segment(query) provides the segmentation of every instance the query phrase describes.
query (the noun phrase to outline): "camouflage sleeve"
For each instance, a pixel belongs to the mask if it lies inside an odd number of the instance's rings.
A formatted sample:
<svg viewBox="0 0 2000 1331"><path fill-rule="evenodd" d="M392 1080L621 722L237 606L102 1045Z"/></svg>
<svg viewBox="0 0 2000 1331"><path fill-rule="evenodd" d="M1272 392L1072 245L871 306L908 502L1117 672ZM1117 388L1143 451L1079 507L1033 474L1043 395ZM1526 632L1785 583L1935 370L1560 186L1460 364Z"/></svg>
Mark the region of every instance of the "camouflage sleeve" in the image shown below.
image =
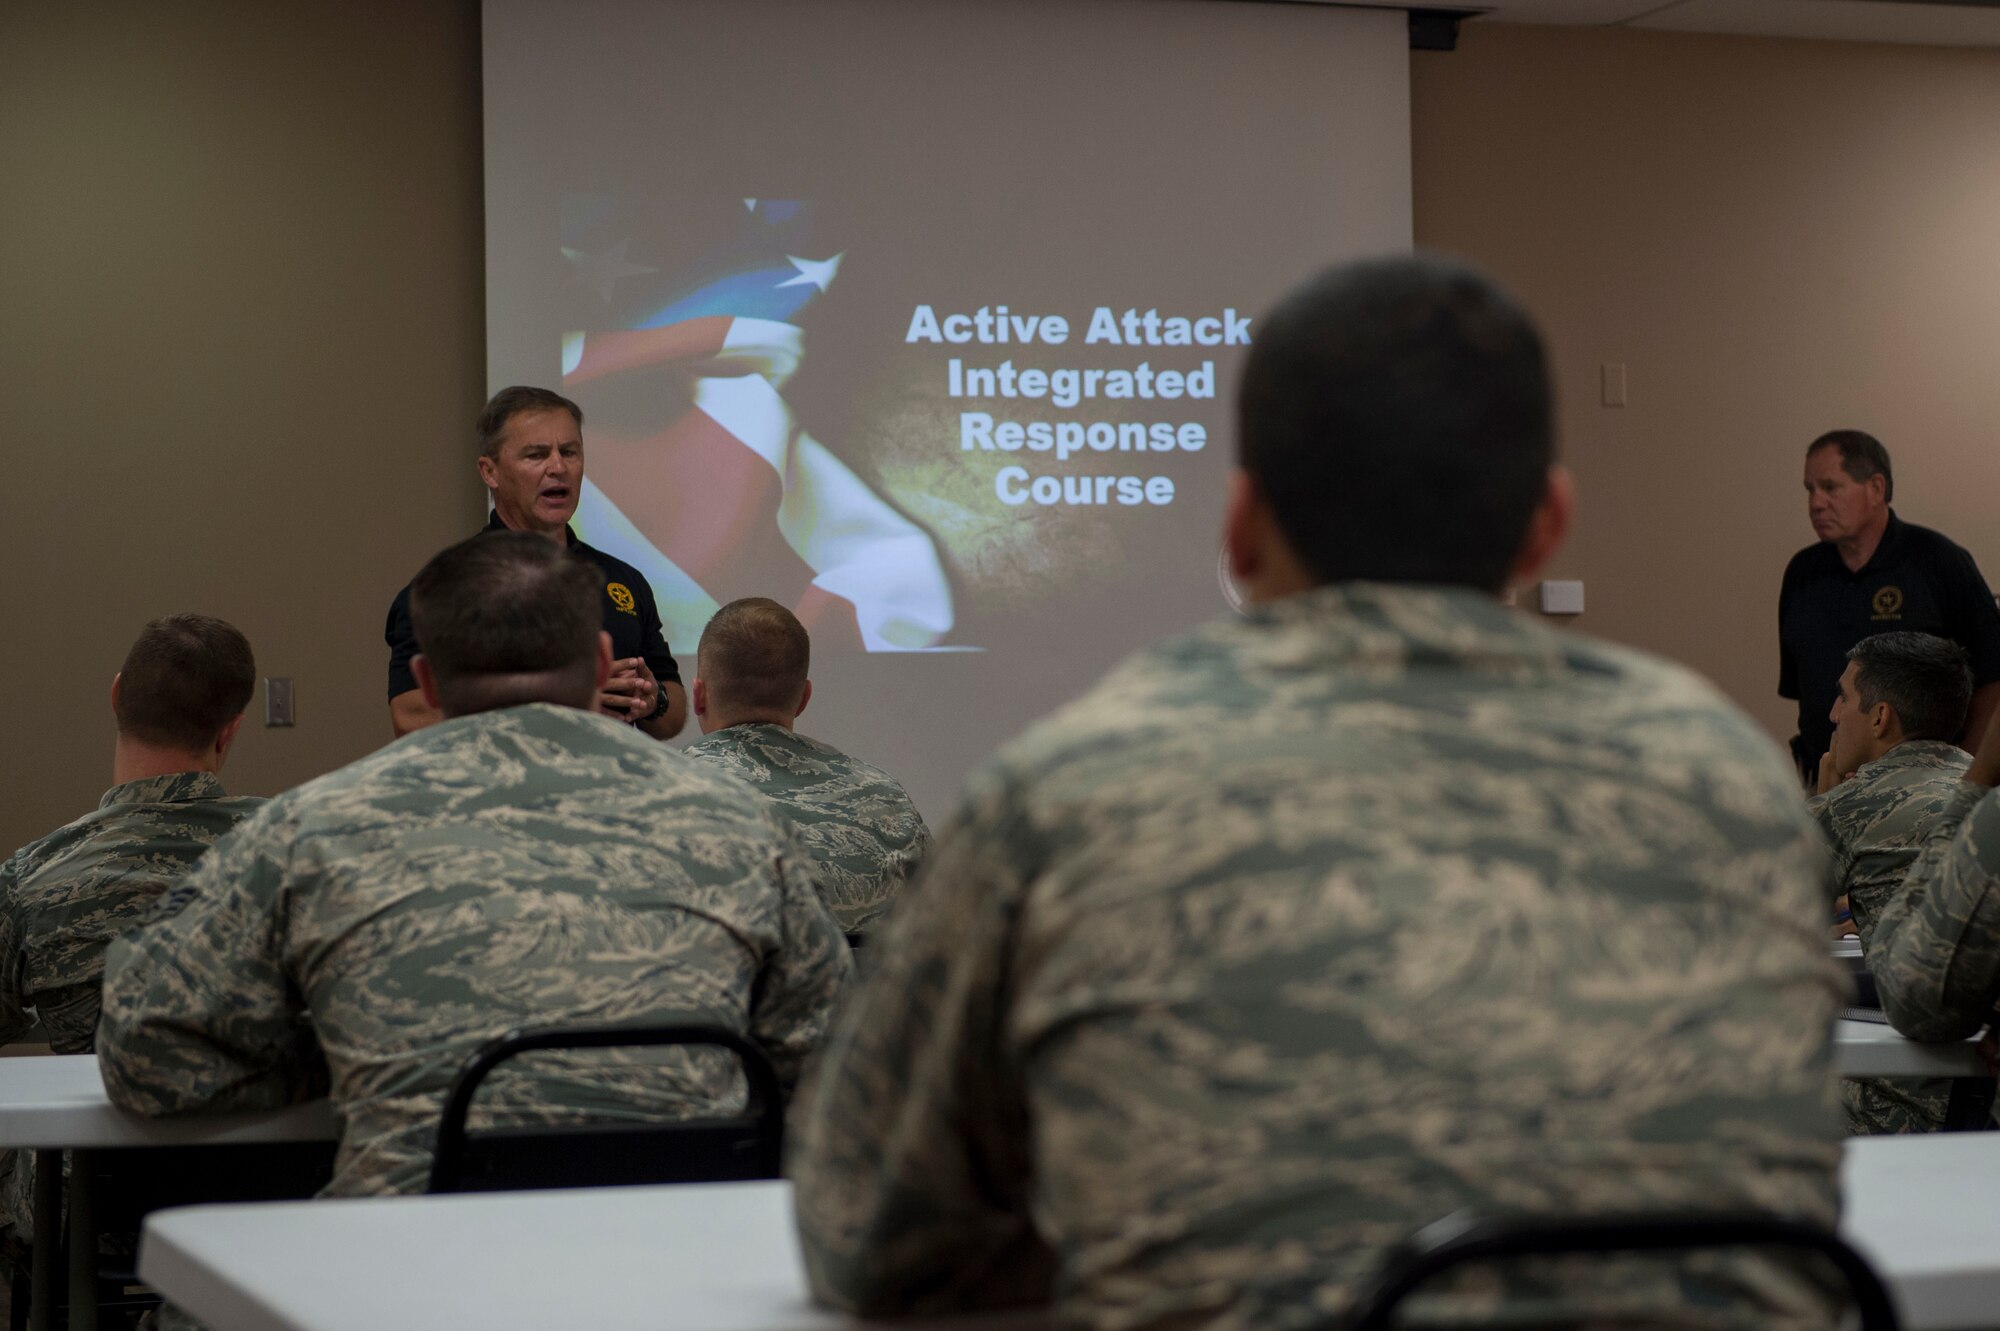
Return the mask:
<svg viewBox="0 0 2000 1331"><path fill-rule="evenodd" d="M1845 893L1855 861L1848 838L1842 837L1840 824L1841 806L1841 786L1829 791L1809 797L1807 806L1832 858L1831 873L1835 896Z"/></svg>
<svg viewBox="0 0 2000 1331"><path fill-rule="evenodd" d="M787 850L778 857L777 870L780 881L780 945L761 976L753 993L750 1036L766 1051L788 1092L797 1085L806 1060L821 1047L832 1015L854 971L850 947L803 866L808 863L785 832Z"/></svg>
<svg viewBox="0 0 2000 1331"><path fill-rule="evenodd" d="M150 1116L276 1108L316 1095L317 1050L283 966L279 891L290 837L274 835L268 810L217 843L144 924L114 941L107 955L97 1047L104 1083L113 1103Z"/></svg>
<svg viewBox="0 0 2000 1331"><path fill-rule="evenodd" d="M819 1299L862 1314L932 1313L1046 1301L1055 1261L1029 1222L1028 1118L1019 1077L1004 1053L1005 985L1013 932L1027 878L1028 839L997 790L991 801L976 801L949 827L924 873L899 903L856 991L842 1009L799 1115L791 1167L806 1265Z"/></svg>
<svg viewBox="0 0 2000 1331"><path fill-rule="evenodd" d="M17 854L0 864L0 1044L13 1043L29 1030L33 1023L26 1010L24 995L24 934L19 918L20 904L17 897L19 858Z"/></svg>
<svg viewBox="0 0 2000 1331"><path fill-rule="evenodd" d="M1876 923L1871 967L1886 1015L1895 1029L1914 1040L1956 1040L1975 1033L1992 1018L2000 987L2000 793L1966 782L1939 814L1924 852Z"/></svg>

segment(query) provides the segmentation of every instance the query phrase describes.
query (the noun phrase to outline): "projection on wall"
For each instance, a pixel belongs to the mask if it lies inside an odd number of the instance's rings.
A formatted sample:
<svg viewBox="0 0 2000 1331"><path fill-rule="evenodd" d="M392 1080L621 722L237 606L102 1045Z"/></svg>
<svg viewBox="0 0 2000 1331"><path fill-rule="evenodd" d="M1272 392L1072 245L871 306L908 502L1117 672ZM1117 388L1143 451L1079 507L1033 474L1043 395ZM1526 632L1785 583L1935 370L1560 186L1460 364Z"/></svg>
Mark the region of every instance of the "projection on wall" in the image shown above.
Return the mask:
<svg viewBox="0 0 2000 1331"><path fill-rule="evenodd" d="M1135 648L1230 609L1218 538L1230 447L1228 395L1263 308L1294 280L1335 258L1408 246L1407 68L1400 14L1203 3L901 3L897 0L550 6L488 0L486 73L490 380L555 385L584 408L586 473L578 534L636 564L651 582L670 642L691 677L699 631L721 602L756 594L791 605L813 634L815 703L799 727L897 771L934 815L977 758Z"/></svg>

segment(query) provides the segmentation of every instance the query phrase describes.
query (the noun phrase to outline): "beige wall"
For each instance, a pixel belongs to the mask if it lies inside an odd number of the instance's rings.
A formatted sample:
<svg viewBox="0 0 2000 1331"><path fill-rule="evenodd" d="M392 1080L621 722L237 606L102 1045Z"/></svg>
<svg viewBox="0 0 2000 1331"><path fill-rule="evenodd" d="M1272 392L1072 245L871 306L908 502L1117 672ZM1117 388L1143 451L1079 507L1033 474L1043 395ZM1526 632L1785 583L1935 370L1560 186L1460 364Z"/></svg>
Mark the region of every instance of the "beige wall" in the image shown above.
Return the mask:
<svg viewBox="0 0 2000 1331"><path fill-rule="evenodd" d="M380 623L389 598L428 553L482 517L467 435L483 395L479 35L477 0L274 5L258 0L194 5L91 3L0 6L0 479L7 568L0 585L0 675L11 698L0 724L0 853L91 807L109 780L108 683L139 624L156 614L195 609L232 619L253 639L261 672L295 678L300 722L292 731L261 727L261 696L226 776L242 792L272 793L362 754L387 738Z"/></svg>
<svg viewBox="0 0 2000 1331"><path fill-rule="evenodd" d="M1878 434L1896 459L1900 515L1944 530L1972 551L1991 581L2000 570L2000 188L2000 52L1471 23L1456 53L1412 56L1416 236L1421 245L1471 256L1512 286L1544 321L1558 368L1564 448L1581 487L1581 522L1554 573L1586 581L1584 629L1671 655L1702 670L1780 735L1791 734L1794 709L1776 698L1775 597L1785 559L1811 540L1800 481L1804 445L1825 429L1852 425ZM1610 360L1629 365L1630 407L1599 406L1599 365Z"/></svg>

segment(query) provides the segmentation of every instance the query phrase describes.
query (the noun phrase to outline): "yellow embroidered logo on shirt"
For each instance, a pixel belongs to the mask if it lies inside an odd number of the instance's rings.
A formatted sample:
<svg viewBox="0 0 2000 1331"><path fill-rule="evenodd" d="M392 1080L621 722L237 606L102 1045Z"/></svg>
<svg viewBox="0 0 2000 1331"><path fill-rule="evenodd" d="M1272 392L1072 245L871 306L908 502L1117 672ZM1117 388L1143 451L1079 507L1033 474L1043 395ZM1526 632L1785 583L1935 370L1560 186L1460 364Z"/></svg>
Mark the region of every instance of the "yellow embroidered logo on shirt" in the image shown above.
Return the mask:
<svg viewBox="0 0 2000 1331"><path fill-rule="evenodd" d="M1873 619L1878 621L1899 619L1904 597L1900 588L1890 585L1881 588L1873 595L1872 605L1874 612Z"/></svg>
<svg viewBox="0 0 2000 1331"><path fill-rule="evenodd" d="M617 610L627 614L636 615L636 603L634 595L623 583L611 582L606 585L606 591Z"/></svg>

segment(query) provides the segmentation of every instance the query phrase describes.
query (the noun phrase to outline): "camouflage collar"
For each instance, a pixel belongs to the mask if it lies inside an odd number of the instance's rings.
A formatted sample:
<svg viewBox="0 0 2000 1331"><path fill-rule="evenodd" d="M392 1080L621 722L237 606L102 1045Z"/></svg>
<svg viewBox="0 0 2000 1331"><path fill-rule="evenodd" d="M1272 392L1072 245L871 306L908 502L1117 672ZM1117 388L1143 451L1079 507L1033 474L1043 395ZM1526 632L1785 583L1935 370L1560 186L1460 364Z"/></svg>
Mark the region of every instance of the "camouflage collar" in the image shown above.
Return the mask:
<svg viewBox="0 0 2000 1331"><path fill-rule="evenodd" d="M792 728L774 722L756 721L746 721L719 728L714 734L762 735L774 732L782 734L793 734Z"/></svg>
<svg viewBox="0 0 2000 1331"><path fill-rule="evenodd" d="M1505 606L1491 595L1469 587L1352 581L1326 585L1251 609L1248 622L1282 628L1311 628L1334 640L1337 656L1383 656L1406 661L1429 657L1459 661L1490 658L1554 666L1562 661L1567 637Z"/></svg>
<svg viewBox="0 0 2000 1331"><path fill-rule="evenodd" d="M206 771L167 774L120 783L108 790L100 801L100 809L123 804L184 803L225 797L225 791L217 775Z"/></svg>
<svg viewBox="0 0 2000 1331"><path fill-rule="evenodd" d="M577 731L630 740L640 748L650 750L658 743L624 721L561 703L537 701L463 714L413 733L422 738L413 744L411 735L391 747L443 751L465 743L476 743L479 735L498 732L533 734L551 738L576 735Z"/></svg>
<svg viewBox="0 0 2000 1331"><path fill-rule="evenodd" d="M1945 741L1909 740L1901 743L1871 762L1862 765L1855 773L1856 779L1905 768L1923 768L1961 771L1970 765L1970 755L1956 745Z"/></svg>
<svg viewBox="0 0 2000 1331"><path fill-rule="evenodd" d="M741 742L759 741L769 743L789 744L803 748L820 748L825 746L797 732L795 728L771 722L752 721L724 727L715 732L715 736L726 736Z"/></svg>

